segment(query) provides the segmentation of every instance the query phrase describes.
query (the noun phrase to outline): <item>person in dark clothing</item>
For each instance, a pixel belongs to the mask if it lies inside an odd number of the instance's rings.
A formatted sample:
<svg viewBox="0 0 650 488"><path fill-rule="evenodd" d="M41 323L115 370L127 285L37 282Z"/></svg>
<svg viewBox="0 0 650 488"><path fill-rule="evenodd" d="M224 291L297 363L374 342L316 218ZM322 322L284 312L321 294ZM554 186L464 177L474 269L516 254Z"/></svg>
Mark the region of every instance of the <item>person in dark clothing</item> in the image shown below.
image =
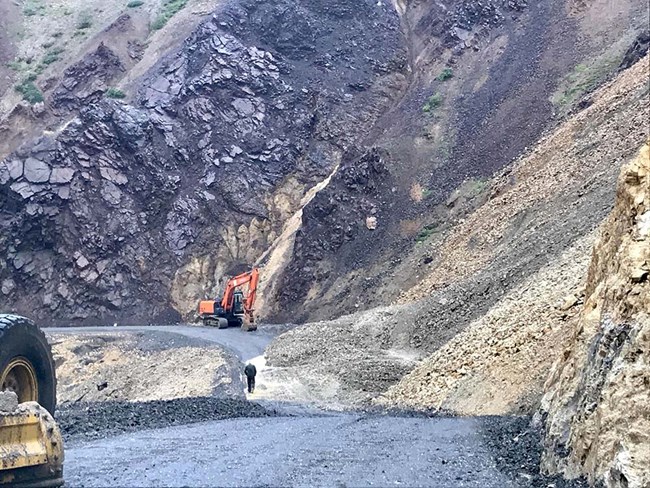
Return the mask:
<svg viewBox="0 0 650 488"><path fill-rule="evenodd" d="M253 364L249 363L244 367L244 372L247 378L248 390L249 393L253 393L255 386L256 367Z"/></svg>

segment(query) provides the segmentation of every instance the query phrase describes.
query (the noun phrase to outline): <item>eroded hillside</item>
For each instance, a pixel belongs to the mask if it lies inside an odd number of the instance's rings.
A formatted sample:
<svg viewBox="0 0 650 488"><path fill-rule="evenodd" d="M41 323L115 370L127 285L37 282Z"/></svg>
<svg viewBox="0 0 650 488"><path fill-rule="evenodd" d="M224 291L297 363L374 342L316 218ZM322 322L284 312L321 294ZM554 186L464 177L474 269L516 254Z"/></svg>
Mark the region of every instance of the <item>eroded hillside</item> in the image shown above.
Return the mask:
<svg viewBox="0 0 650 488"><path fill-rule="evenodd" d="M0 182L1 224L0 305L56 322L168 321L192 317L197 299L217 293L225 277L260 260L273 286L265 290L263 316L291 321L332 316L392 301L440 265L437 243L457 221L483 203L489 194L487 181L579 102L582 97L614 72L643 25L644 2L625 0L613 10L596 2L550 1L532 5L525 1L384 3L296 0L281 2L132 2L127 6L28 1L9 7L8 16L23 23L25 35L10 34L0 44L4 58L13 59L4 79ZM532 266L537 269L566 248L562 242ZM331 176L330 184L310 201L306 192ZM582 236L603 216L596 212L577 233ZM422 297L418 287L406 299ZM269 258L270 247L283 251Z"/></svg>

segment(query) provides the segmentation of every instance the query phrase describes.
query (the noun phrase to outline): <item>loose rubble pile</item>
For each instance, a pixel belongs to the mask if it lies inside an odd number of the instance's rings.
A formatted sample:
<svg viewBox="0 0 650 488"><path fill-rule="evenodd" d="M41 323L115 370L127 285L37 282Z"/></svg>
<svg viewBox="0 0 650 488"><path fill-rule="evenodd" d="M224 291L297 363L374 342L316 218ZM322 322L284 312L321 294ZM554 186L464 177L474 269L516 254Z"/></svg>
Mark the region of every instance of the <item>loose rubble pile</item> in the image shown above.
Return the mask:
<svg viewBox="0 0 650 488"><path fill-rule="evenodd" d="M244 389L240 376L239 361L224 350L212 344L169 333L158 332L136 333L107 333L99 335L83 335L57 334L50 337L52 343L58 378L57 391L59 405L74 404L81 402L129 401L139 402L189 397L216 396L242 398Z"/></svg>
<svg viewBox="0 0 650 488"><path fill-rule="evenodd" d="M65 439L73 438L100 438L126 432L180 425L204 421L244 417L265 417L277 414L273 410L269 410L255 403L233 398L200 397L144 402L129 402L83 403L64 406L57 411L56 418Z"/></svg>

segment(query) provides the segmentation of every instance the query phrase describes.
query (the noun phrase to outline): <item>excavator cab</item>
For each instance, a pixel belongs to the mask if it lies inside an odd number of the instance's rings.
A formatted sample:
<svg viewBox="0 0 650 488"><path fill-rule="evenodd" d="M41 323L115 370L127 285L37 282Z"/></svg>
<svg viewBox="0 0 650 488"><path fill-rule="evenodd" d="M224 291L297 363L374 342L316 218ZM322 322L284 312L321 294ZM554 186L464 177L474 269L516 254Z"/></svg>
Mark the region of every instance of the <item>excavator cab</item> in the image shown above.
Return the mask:
<svg viewBox="0 0 650 488"><path fill-rule="evenodd" d="M233 293L233 301L232 310L234 314L239 315L244 315L244 293L240 290L238 290Z"/></svg>

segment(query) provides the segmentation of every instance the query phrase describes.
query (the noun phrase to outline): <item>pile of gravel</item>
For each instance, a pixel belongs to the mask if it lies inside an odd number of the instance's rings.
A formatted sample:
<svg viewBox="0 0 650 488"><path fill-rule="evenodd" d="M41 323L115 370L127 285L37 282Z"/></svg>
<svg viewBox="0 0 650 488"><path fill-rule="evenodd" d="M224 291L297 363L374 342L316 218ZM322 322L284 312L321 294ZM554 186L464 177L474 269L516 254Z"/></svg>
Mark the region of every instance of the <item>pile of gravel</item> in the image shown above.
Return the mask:
<svg viewBox="0 0 650 488"><path fill-rule="evenodd" d="M527 416L515 417L495 417L481 417L481 428L485 444L490 448L498 469L517 482L521 487L532 488L587 488L589 485L585 479L566 480L560 476L545 476L540 473L540 467L542 451L542 445L541 430L531 425L531 418Z"/></svg>
<svg viewBox="0 0 650 488"><path fill-rule="evenodd" d="M197 397L145 402L112 402L80 403L60 407L56 414L56 419L66 440L73 437L100 438L127 432L181 425L204 421L245 417L266 417L279 415L276 411L265 408L258 404L239 399L206 397Z"/></svg>

